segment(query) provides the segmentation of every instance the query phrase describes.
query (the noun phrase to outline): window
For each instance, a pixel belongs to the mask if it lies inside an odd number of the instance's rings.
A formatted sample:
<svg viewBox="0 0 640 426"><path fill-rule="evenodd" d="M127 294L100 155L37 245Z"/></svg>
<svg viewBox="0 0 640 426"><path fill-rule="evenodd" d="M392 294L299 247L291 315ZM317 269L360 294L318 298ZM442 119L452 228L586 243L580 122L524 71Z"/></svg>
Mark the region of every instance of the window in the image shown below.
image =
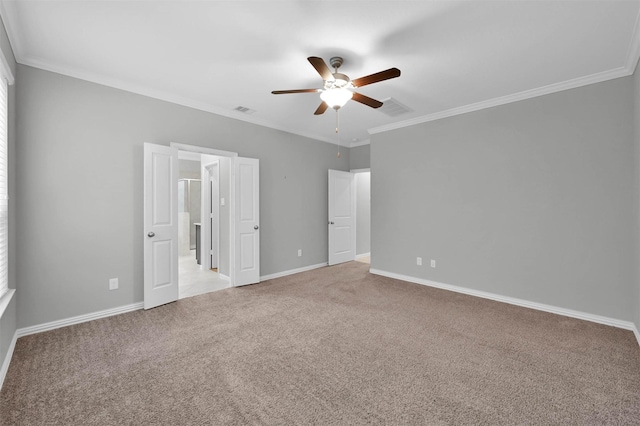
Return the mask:
<svg viewBox="0 0 640 426"><path fill-rule="evenodd" d="M7 81L1 73L0 75L0 297L8 291L8 169L8 147L8 85Z"/></svg>

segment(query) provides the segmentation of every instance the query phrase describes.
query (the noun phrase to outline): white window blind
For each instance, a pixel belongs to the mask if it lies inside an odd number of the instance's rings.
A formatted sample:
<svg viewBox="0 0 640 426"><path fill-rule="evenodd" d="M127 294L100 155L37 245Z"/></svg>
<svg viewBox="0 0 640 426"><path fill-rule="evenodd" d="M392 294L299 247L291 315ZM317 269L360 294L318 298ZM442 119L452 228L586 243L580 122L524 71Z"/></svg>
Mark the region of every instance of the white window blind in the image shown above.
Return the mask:
<svg viewBox="0 0 640 426"><path fill-rule="evenodd" d="M0 297L8 291L8 170L8 157L7 153L8 139L8 86L7 82L4 78L0 77Z"/></svg>

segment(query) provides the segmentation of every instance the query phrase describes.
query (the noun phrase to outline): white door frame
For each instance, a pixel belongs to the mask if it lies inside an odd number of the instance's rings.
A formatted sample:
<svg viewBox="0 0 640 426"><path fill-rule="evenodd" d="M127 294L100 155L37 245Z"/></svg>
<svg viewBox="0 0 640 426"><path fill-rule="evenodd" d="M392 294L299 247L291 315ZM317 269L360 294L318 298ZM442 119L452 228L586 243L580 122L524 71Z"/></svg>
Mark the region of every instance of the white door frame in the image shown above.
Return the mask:
<svg viewBox="0 0 640 426"><path fill-rule="evenodd" d="M222 157L227 157L231 159L230 186L229 202L230 214L229 240L230 286L235 286L235 227L235 203L235 175L234 170L235 160L239 153L215 149L172 142L169 145L177 150ZM201 256L210 250L203 251L203 246L201 245ZM202 245L204 239L201 237L201 243Z"/></svg>
<svg viewBox="0 0 640 426"><path fill-rule="evenodd" d="M202 268L206 270L213 268L212 256L214 251L216 259L216 267L220 270L219 258L220 250L220 238L219 234L220 224L220 188L219 184L220 176L220 160L214 160L206 163L202 163L202 182L206 183L202 187L202 199L201 216L202 220L201 237L201 252L203 255ZM218 237L215 243L215 249L212 241L212 237L214 230L211 226L211 218L212 214L215 219L217 228L216 232ZM219 197L212 199L212 190L211 186L215 183L217 187L215 191Z"/></svg>

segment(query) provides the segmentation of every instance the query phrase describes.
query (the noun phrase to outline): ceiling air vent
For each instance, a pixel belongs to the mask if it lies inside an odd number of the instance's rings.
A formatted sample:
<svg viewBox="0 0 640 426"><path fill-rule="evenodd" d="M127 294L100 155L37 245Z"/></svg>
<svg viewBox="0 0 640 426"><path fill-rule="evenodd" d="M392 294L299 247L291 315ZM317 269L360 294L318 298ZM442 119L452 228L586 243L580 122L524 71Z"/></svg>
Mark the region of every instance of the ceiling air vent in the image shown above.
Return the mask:
<svg viewBox="0 0 640 426"><path fill-rule="evenodd" d="M247 114L252 114L256 112L256 111L246 107L240 106L238 106L233 110L238 111Z"/></svg>
<svg viewBox="0 0 640 426"><path fill-rule="evenodd" d="M403 114L408 113L413 111L412 109L402 104L393 98L383 99L383 105L379 108L377 110L391 117L396 117Z"/></svg>

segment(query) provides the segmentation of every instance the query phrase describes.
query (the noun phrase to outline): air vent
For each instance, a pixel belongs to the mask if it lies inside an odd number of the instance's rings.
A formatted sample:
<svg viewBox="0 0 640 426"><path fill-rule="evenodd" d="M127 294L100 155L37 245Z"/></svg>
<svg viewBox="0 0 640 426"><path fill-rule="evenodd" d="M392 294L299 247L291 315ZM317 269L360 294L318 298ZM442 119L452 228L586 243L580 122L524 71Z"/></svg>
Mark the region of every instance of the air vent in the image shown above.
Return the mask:
<svg viewBox="0 0 640 426"><path fill-rule="evenodd" d="M396 117L403 114L408 113L413 111L412 109L402 104L393 98L389 98L382 101L383 105L379 108L377 110L391 117Z"/></svg>
<svg viewBox="0 0 640 426"><path fill-rule="evenodd" d="M246 107L240 106L238 106L233 110L238 111L247 114L252 114L256 112L256 111Z"/></svg>

